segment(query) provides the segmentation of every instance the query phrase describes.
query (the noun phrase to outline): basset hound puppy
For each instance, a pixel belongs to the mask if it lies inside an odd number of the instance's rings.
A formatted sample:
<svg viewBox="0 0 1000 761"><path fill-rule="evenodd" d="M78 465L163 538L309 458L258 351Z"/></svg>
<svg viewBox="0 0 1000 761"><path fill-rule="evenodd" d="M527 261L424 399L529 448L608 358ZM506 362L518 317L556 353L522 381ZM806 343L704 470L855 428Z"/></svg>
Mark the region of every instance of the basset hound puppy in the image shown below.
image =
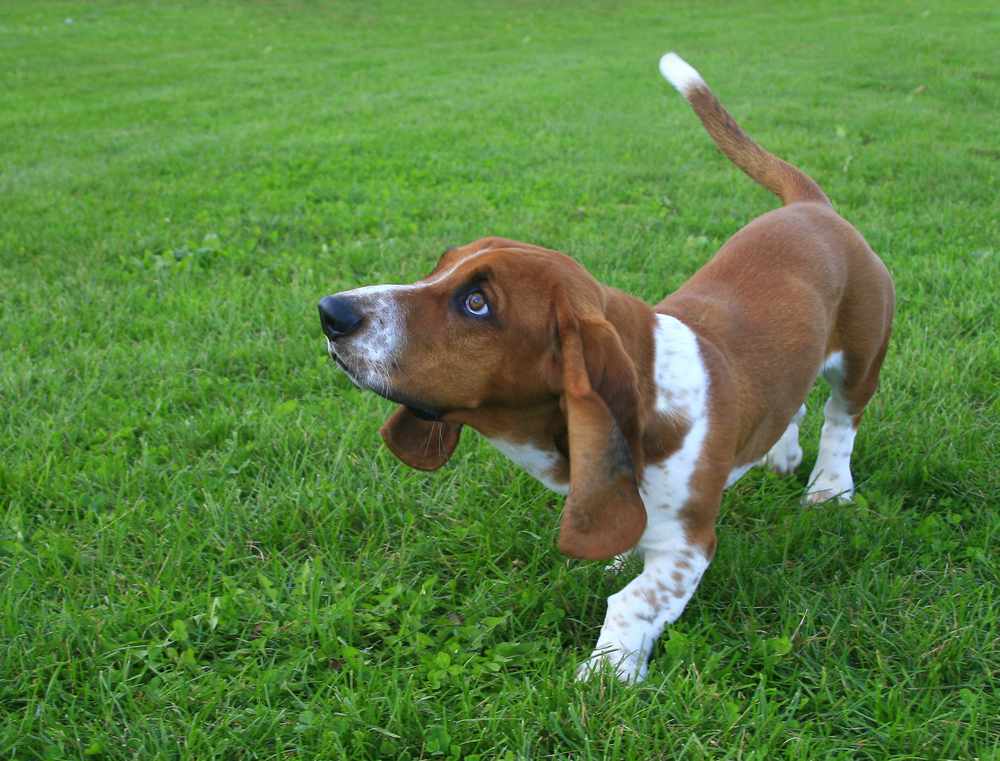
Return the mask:
<svg viewBox="0 0 1000 761"><path fill-rule="evenodd" d="M820 187L806 174L761 148L734 122L695 70L673 53L660 60L660 71L683 94L723 153L755 181L778 196L784 205L747 224L677 291L654 306L596 281L580 264L562 253L502 238L486 238L446 251L429 276L413 284L369 286L325 297L318 304L331 358L358 384L400 405L379 431L389 449L408 466L429 471L440 468L454 452L464 425L472 428L552 490L567 495L560 525L559 549L579 559L606 559L634 550L645 562L642 573L609 599L606 618L593 654L577 671L584 679L608 665L623 682L643 680L653 644L689 601L716 549L715 521L723 492L756 463L785 475L801 464L798 428L809 389L821 374L831 388L816 462L805 498L810 503L852 498L851 452L863 411L874 394L891 331L895 292L888 271L858 231L838 215Z"/></svg>

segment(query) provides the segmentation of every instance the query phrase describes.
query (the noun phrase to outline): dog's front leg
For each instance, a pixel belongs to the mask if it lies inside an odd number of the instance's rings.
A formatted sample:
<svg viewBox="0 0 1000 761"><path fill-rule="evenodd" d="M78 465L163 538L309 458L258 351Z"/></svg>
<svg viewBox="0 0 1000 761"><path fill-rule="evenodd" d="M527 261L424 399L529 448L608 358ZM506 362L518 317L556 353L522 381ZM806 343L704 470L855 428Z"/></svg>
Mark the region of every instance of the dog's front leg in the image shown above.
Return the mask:
<svg viewBox="0 0 1000 761"><path fill-rule="evenodd" d="M608 609L598 642L590 658L578 668L577 679L584 680L599 672L606 664L612 667L620 680L627 683L642 681L648 672L648 659L652 648L667 624L674 622L682 613L710 562L702 550L694 545L666 551L646 550L643 572L619 592L608 598Z"/></svg>

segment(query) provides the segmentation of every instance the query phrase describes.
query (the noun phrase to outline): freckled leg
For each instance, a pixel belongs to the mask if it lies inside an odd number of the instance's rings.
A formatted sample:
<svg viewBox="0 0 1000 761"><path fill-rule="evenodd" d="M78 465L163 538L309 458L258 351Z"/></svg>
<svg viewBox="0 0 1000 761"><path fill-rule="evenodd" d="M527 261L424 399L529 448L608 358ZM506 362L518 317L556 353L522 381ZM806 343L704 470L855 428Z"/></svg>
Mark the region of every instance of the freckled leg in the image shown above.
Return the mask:
<svg viewBox="0 0 1000 761"><path fill-rule="evenodd" d="M807 503L814 504L837 498L843 501L850 501L854 493L854 485L850 467L850 462L860 416L852 414L851 405L835 390L824 407L825 422L822 430L817 461L809 479L809 485L806 497Z"/></svg>
<svg viewBox="0 0 1000 761"><path fill-rule="evenodd" d="M785 432L764 458L758 463L761 468L782 476L791 474L801 464L803 457L803 451L799 443L799 423L807 412L804 404L795 415Z"/></svg>
<svg viewBox="0 0 1000 761"><path fill-rule="evenodd" d="M678 550L646 552L643 572L618 593L609 597L606 618L594 651L589 660L580 666L577 673L577 680L585 680L602 668L605 663L609 664L622 682L638 682L644 679L648 671L647 660L651 649L666 625L675 621L682 613L710 562L699 548L691 547Z"/></svg>

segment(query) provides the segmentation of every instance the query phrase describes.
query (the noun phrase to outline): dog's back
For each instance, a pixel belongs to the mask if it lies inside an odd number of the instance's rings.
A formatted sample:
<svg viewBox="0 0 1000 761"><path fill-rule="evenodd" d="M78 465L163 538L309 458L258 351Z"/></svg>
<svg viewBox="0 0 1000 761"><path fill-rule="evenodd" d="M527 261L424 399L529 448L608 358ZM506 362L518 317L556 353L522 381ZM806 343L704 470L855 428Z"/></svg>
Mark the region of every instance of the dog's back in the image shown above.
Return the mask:
<svg viewBox="0 0 1000 761"><path fill-rule="evenodd" d="M852 224L840 217L819 185L803 171L765 150L739 127L694 68L672 52L660 60L660 72L684 96L722 152L756 182L782 199L783 207L756 218L724 244L714 257L679 289L655 308L699 327L701 333L723 348L740 394L741 433L737 461L763 457L772 441L793 422L789 406L776 403L792 393L804 394L821 373L831 386L838 419L830 432L852 441L862 412L876 390L879 372L890 338L894 308L894 289L887 268ZM822 501L840 493L849 498L854 490L848 467L831 456L821 458L811 477L810 501ZM726 297L720 299L720 283L725 283Z"/></svg>

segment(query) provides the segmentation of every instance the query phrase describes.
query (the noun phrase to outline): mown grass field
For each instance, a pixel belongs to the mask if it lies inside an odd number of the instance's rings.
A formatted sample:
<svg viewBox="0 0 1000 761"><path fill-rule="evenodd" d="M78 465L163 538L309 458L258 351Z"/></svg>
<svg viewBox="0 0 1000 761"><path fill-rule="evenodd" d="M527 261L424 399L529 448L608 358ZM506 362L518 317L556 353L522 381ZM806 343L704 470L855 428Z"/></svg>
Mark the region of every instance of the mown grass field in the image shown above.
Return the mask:
<svg viewBox="0 0 1000 761"><path fill-rule="evenodd" d="M0 6L0 758L209 759L1000 759L1000 654L998 650L1000 370L1000 7L984 0L956 2L451 2L21 2ZM645 684L573 683L574 669L595 641L607 597L626 582L555 550L560 501L468 432L451 464L434 475L408 471L383 448L375 431L393 406L356 388L328 362L314 306L321 296L362 284L412 281L426 274L444 248L494 233L562 250L580 259L599 279L654 302L684 281L733 231L777 203L718 154L687 105L656 73L658 56L673 48L699 69L734 115L764 145L810 173L886 261L900 299L892 348L855 452L856 503L813 511L799 504L816 449L824 393L817 389L805 427L806 461L792 480L753 472L727 493L719 525L720 551L687 611L663 639Z"/></svg>

